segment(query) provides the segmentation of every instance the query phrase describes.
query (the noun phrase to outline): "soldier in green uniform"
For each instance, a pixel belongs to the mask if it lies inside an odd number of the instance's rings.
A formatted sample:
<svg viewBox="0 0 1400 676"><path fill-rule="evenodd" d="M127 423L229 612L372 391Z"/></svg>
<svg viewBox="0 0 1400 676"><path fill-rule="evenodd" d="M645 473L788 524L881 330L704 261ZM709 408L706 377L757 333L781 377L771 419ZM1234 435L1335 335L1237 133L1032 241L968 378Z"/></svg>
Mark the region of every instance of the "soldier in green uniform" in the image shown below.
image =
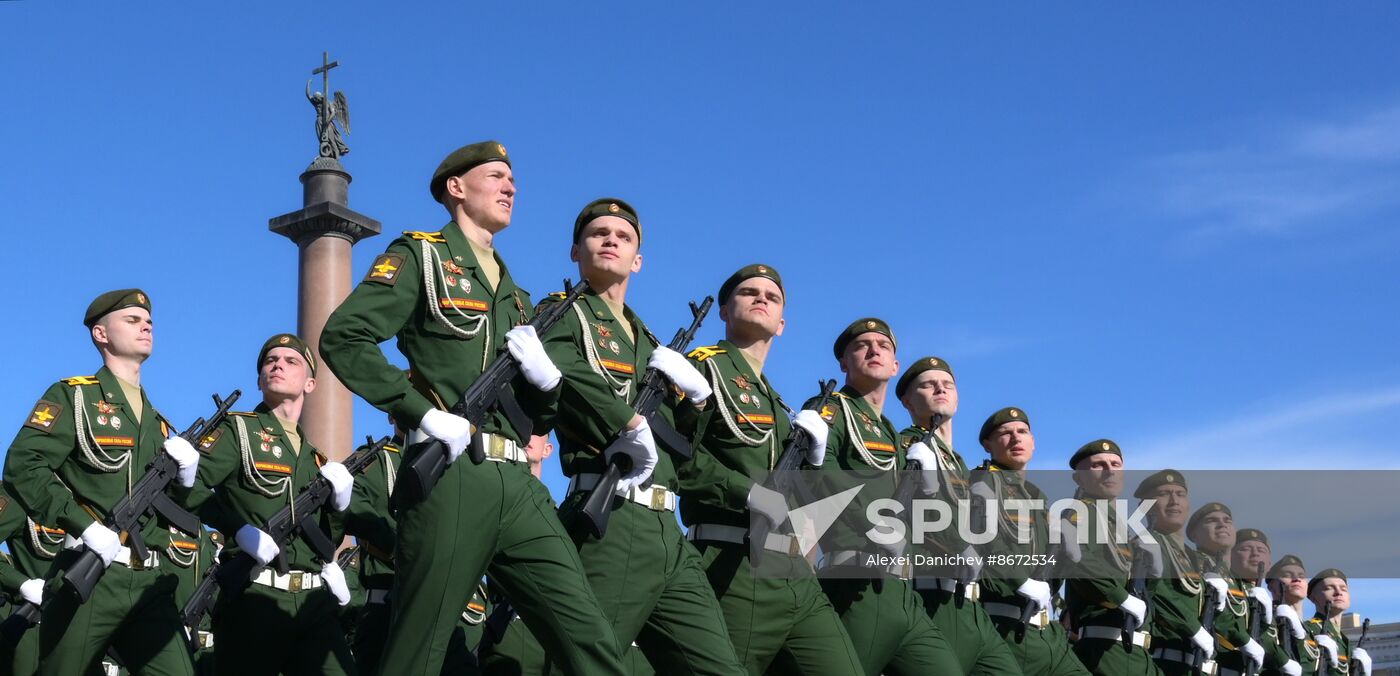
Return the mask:
<svg viewBox="0 0 1400 676"><path fill-rule="evenodd" d="M191 674L192 668L174 598L175 579L161 573L162 556L154 548L144 561L121 543L123 538L100 522L136 481L161 447L179 464L178 483L193 484L199 456L150 404L140 383L142 365L152 353L153 339L150 298L140 289L125 289L101 294L89 306L83 320L104 364L94 375L68 378L51 385L32 409L9 449L3 476L12 495L35 521L66 530L67 546L84 547L97 553L108 567L87 603L78 603L76 595L66 592L49 603L38 629L40 636L40 674L71 676L95 669L110 646L117 648L134 674ZM140 533L147 542L159 542L165 527L164 520L146 517ZM76 549L58 553L55 565L66 566L80 554Z"/></svg>
<svg viewBox="0 0 1400 676"><path fill-rule="evenodd" d="M958 657L928 614L910 581L911 571L907 561L863 535L869 526L849 524L828 530L821 543L823 549L821 586L844 623L866 675L886 674L961 673ZM865 485L843 514L863 516L872 500L893 497L905 459L894 426L883 414L889 383L899 371L894 334L886 322L873 317L859 319L844 329L833 344L834 353L846 382L819 414L830 427L821 471L832 473L829 483L842 486L859 480ZM869 565L887 560L894 559L890 565ZM804 404L804 408L815 403L815 397Z"/></svg>
<svg viewBox="0 0 1400 676"><path fill-rule="evenodd" d="M1336 568L1327 568L1314 575L1308 584L1308 597L1315 607L1315 615L1303 625L1310 637L1321 650L1318 659L1325 662L1324 672L1332 676L1344 676L1349 673L1353 653L1349 639L1340 629L1340 617L1350 606L1349 584L1346 575Z"/></svg>
<svg viewBox="0 0 1400 676"><path fill-rule="evenodd" d="M197 485L181 501L192 508L201 508L201 518L233 540L228 549L251 556L261 565L245 592L231 597L222 594L213 612L212 629L216 643L215 664L219 674L354 674L353 660L339 622L339 609L350 600L343 573L333 560L323 562L301 537L281 548L262 528L273 515L296 500L297 493L321 475L335 487L331 502L317 517L317 524L334 543L343 537L341 522L352 495L353 478L341 463L331 462L306 439L298 423L306 397L315 389L316 360L309 347L294 334L273 335L261 346L256 359L257 384L263 400L252 412L231 413L222 425L198 442L202 457ZM284 575L267 565L280 553L290 570Z"/></svg>
<svg viewBox="0 0 1400 676"><path fill-rule="evenodd" d="M972 473L972 494L998 501L995 513L998 534L983 552L1008 563L985 566L981 588L983 606L1027 676L1077 674L1089 673L1070 648L1064 627L1051 618L1053 590L1043 574L1046 563L1057 564L1059 559L1049 560L1054 554L1049 546L1049 526L1045 508L1015 511L1006 508L1007 500L1045 500L1042 490L1024 477L1024 473L1034 454L1035 443L1027 414L1021 408L1005 407L990 415L979 430L979 441L990 457ZM1029 542L1021 542L1015 533L1028 524ZM1022 622L1023 610L1032 610L1029 622ZM1030 524L1020 523L1020 519L1030 519Z"/></svg>
<svg viewBox="0 0 1400 676"><path fill-rule="evenodd" d="M325 361L348 388L416 432L409 439L433 437L447 444L449 459L455 461L473 437L488 453L487 463L453 462L427 498L398 512L391 622L381 673L427 676L439 673L461 613L488 568L551 653L574 673L616 673L622 670L617 643L584 576L578 555L554 513L546 488L526 470L522 438L501 413L492 414L479 430L446 411L505 347L521 365L521 376L509 386L539 430L548 428L558 403L560 375L529 326L530 298L516 283L493 247L495 236L509 225L515 194L512 166L503 145L486 141L455 150L441 163L430 181L430 191L454 220L438 232L411 232L393 242L375 261L364 279L328 320L320 341ZM394 336L412 369L412 381L386 359L378 344Z"/></svg>
<svg viewBox="0 0 1400 676"><path fill-rule="evenodd" d="M46 591L47 581L55 576L54 559L63 549L65 532L60 529L49 528L35 522L25 514L23 508L0 486L0 540L4 540L9 549L10 557L0 564L0 590L14 607L26 602L40 604ZM39 633L36 629L26 632L13 648L0 647L0 672L20 676L30 676L37 672Z"/></svg>
<svg viewBox="0 0 1400 676"><path fill-rule="evenodd" d="M1217 643L1217 661L1222 671L1244 672L1246 660L1261 668L1264 658L1263 646L1249 635L1249 586L1234 576L1230 566L1231 550L1236 542L1236 530L1229 506L1213 501L1198 509L1188 522L1186 533L1197 546L1197 564L1205 582L1215 588L1216 597L1226 599L1215 620L1215 631Z"/></svg>
<svg viewBox="0 0 1400 676"><path fill-rule="evenodd" d="M711 586L717 594L738 658L751 675L765 674L779 657L799 673L854 676L865 672L843 625L791 535L771 534L757 569L751 558L746 536L754 513L779 526L788 518L785 498L759 483L776 465L793 426L800 425L817 439L804 463L816 467L824 460L827 428L816 411L802 411L789 421L789 408L762 372L775 338L783 333L786 296L779 271L765 264L745 265L725 280L718 292L719 315L725 326L725 339L716 345L696 348L688 355L715 392L698 425L694 459L679 469L683 519L700 554Z"/></svg>
<svg viewBox="0 0 1400 676"><path fill-rule="evenodd" d="M562 467L571 484L559 512L574 533L588 580L616 634L620 654L635 640L654 668L697 674L735 674L741 670L717 601L707 581L695 548L687 541L675 518L678 456L669 448L659 449L648 422L633 409L646 369L657 368L683 397L662 403L662 412L687 438L712 392L708 383L684 356L661 345L625 300L632 275L642 268L640 248L644 230L635 209L620 199L602 198L585 205L573 222L571 258L591 287L545 340L546 350L563 375L555 434L559 441ZM585 536L580 508L604 472L609 457L625 452L635 469L620 481L604 537ZM636 472L645 466L651 471L649 484Z"/></svg>
<svg viewBox="0 0 1400 676"><path fill-rule="evenodd" d="M1266 576L1272 589L1275 603L1274 610L1276 617L1286 621L1289 629L1278 641L1282 651L1289 655L1297 655L1296 659L1273 667L1266 665L1260 676L1299 676L1304 673L1314 673L1316 669L1316 660L1319 655L1315 642L1310 640L1301 621L1302 603L1307 597L1307 583L1306 568L1299 558L1290 553L1280 558L1268 571ZM1292 642L1292 653L1283 645Z"/></svg>
<svg viewBox="0 0 1400 676"><path fill-rule="evenodd" d="M1302 669L1297 662L1288 665L1291 659L1278 639L1277 627L1274 622L1274 602L1272 594L1266 586L1268 577L1260 578L1260 565L1267 567L1272 560L1271 549L1267 536L1257 529L1245 528L1237 531L1235 544L1230 553L1230 566L1235 577L1245 583L1249 596L1264 613L1259 619L1261 626L1259 642L1264 652L1264 662L1260 673L1269 672L1291 673ZM1252 606L1251 613L1258 612Z"/></svg>
<svg viewBox="0 0 1400 676"><path fill-rule="evenodd" d="M1208 659L1213 657L1215 650L1215 638L1200 625L1200 612L1204 597L1202 580L1191 551L1184 541L1183 529L1187 521L1190 504L1187 482L1179 471L1168 469L1154 473L1143 480L1134 492L1135 499L1154 501L1147 517L1151 538L1155 541L1162 565L1162 575L1149 580L1148 585L1154 607L1148 626L1153 639L1151 653L1164 675L1181 676L1192 672L1192 657L1196 648L1204 651ZM1142 543L1150 548L1153 543ZM1215 668L1212 660L1208 667Z"/></svg>
<svg viewBox="0 0 1400 676"><path fill-rule="evenodd" d="M959 397L955 376L947 360L930 356L918 359L903 373L896 386L896 394L914 422L899 434L900 444L909 459L916 459L929 468L937 468L943 490L928 498L945 502L951 522L957 524L961 507L969 498L969 471L964 459L952 446L952 423L958 407ZM958 577L940 577L916 574L914 585L922 598L927 611L957 655L964 674L1020 674L1019 665L979 601L980 595L975 573L980 566L977 553L958 536L955 528L949 528L941 538L930 538L929 554L961 555L969 570ZM943 416L943 421L933 435L936 448L930 449L922 441L935 414Z"/></svg>
<svg viewBox="0 0 1400 676"><path fill-rule="evenodd" d="M1078 549L1079 554L1075 574L1067 582L1066 600L1072 626L1078 637L1073 649L1082 663L1096 676L1157 675L1161 673L1148 651L1151 646L1151 636L1146 630L1148 618L1146 600L1130 593L1134 575L1160 571L1160 550L1154 545L1138 553L1129 542L1103 541L1094 534L1116 534L1123 517L1116 508L1116 500L1123 491L1124 461L1121 447L1110 439L1098 439L1081 446L1069 460L1078 489L1076 495L1088 506L1081 517L1071 516L1072 527L1064 531L1066 548ZM1131 645L1125 644L1122 631L1129 616L1136 629L1130 636ZM1090 533L1088 542L1080 545L1074 536L1081 531ZM1137 564L1154 570L1134 569L1135 555L1139 557Z"/></svg>
<svg viewBox="0 0 1400 676"><path fill-rule="evenodd" d="M221 547L215 540L222 540L222 534L201 529L198 534L190 534L172 526L168 531L168 543L165 548L165 555L170 564L166 572L176 577L177 585L175 596L177 604L182 607L186 604L203 578L212 566ZM193 643L196 647L193 657L195 673L204 676L214 674L214 640L209 617L205 616L196 631Z"/></svg>

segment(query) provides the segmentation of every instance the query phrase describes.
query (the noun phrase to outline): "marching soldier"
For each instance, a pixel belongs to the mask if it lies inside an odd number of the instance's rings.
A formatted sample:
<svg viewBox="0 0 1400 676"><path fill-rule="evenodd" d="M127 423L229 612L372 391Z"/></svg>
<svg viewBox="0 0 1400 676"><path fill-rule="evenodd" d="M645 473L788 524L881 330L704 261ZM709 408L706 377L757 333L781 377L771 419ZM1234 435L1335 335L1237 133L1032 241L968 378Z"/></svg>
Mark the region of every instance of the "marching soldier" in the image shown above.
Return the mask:
<svg viewBox="0 0 1400 676"><path fill-rule="evenodd" d="M168 530L168 543L165 548L165 555L170 564L167 572L177 578L175 598L178 605L184 607L203 578L216 561L222 536L218 531L211 532L201 528L197 535L190 534L172 526ZM201 621L201 625L194 629L196 635L191 639L195 649L193 657L195 672L201 676L211 676L214 672L214 640L207 614Z"/></svg>
<svg viewBox="0 0 1400 676"><path fill-rule="evenodd" d="M1080 553L1075 575L1067 581L1067 606L1078 638L1074 651L1086 668L1098 676L1118 676L1133 674L1154 676L1162 673L1149 654L1152 636L1145 631L1148 621L1146 600L1132 594L1133 577L1160 571L1160 549L1155 543L1135 549L1130 543L1098 542L1095 534L1117 534L1122 516L1116 508L1116 500L1123 491L1124 464L1122 451L1118 444L1108 439L1098 439L1080 447L1069 461L1078 488L1077 495L1088 507L1080 518L1071 518L1073 527L1064 531L1066 546L1078 548ZM1082 531L1090 533L1088 544L1078 544L1074 535ZM1134 628L1125 644L1123 630L1125 626Z"/></svg>
<svg viewBox="0 0 1400 676"><path fill-rule="evenodd" d="M675 467L685 460L664 446L659 450L647 420L632 409L646 371L656 367L684 398L662 404L663 417L673 419L682 436L689 438L701 408L708 405L712 388L684 356L661 345L625 301L632 274L641 269L643 228L635 209L621 199L603 198L588 203L573 224L571 257L591 287L544 341L547 354L563 373L556 429L564 475L570 476L570 489L559 511L566 524L572 524L588 580L616 634L620 653L635 640L652 665L694 674L735 674L741 670L718 604L693 546L686 542L675 517L677 479ZM581 508L615 453L625 453L635 467L653 466L650 485L637 485L624 476L610 507L609 525L601 539L583 534ZM543 302L558 302L554 295Z"/></svg>
<svg viewBox="0 0 1400 676"><path fill-rule="evenodd" d="M24 603L40 604L46 591L47 581L54 576L54 561L64 544L64 531L37 524L26 515L22 507L0 485L0 539L4 540L9 550L10 558L0 562L0 589L14 607ZM0 672L20 676L31 676L37 671L39 631L27 631L14 646L0 646Z"/></svg>
<svg viewBox="0 0 1400 676"><path fill-rule="evenodd" d="M150 298L140 289L124 289L100 294L88 307L83 321L104 364L94 375L67 378L50 386L33 408L10 447L5 466L6 485L25 512L36 521L66 531L65 547L83 547L98 554L107 568L87 603L79 603L75 594L63 593L50 602L39 626L40 674L70 676L96 669L110 646L117 648L134 674L191 674L192 668L174 598L175 579L161 573L162 555L155 549L143 560L122 544L123 537L101 523L162 447L179 466L178 483L192 485L200 456L189 444L177 436L150 403L140 383L142 365L152 354L153 340ZM162 519L146 518L140 531L146 542L159 542L165 527ZM66 566L80 554L75 548L57 554L55 565Z"/></svg>
<svg viewBox="0 0 1400 676"><path fill-rule="evenodd" d="M739 269L722 284L718 296L720 318L725 322L725 339L716 345L696 348L689 356L715 393L698 426L694 459L680 468L683 520L699 550L710 582L724 612L730 639L749 674L765 674L781 653L800 673L854 676L865 672L841 621L790 535L771 534L758 569L752 561L746 537L754 513L772 521L775 530L788 518L786 499L759 483L776 465L793 426L803 426L816 440L804 465L817 467L824 459L827 428L816 411L802 411L790 422L787 406L762 372L774 339L782 333L787 296L777 269L755 263Z"/></svg>
<svg viewBox="0 0 1400 676"><path fill-rule="evenodd" d="M952 446L952 420L958 409L959 395L953 371L946 360L930 356L919 359L907 369L896 385L896 395L909 413L914 424L900 432L900 443L907 457L938 469L944 491L933 496L948 506L951 523L958 523L961 505L969 500L969 471L964 459ZM951 536L940 539L940 554L962 555L969 572L958 578L917 575L914 583L929 614L957 655L964 673L1010 675L1020 674L1020 666L980 603L979 587L975 573L980 566L977 552L956 536L956 529L949 529ZM936 448L930 449L921 441L927 434L934 415L943 416L943 422L933 433Z"/></svg>
<svg viewBox="0 0 1400 676"><path fill-rule="evenodd" d="M910 565L867 539L864 528L846 527L829 529L822 542L824 556L821 565L826 574L820 583L843 622L866 674L961 674L958 658L928 614L910 582ZM892 497L905 459L893 424L882 414L890 381L898 372L895 337L887 323L877 318L862 318L849 325L836 339L833 350L846 381L820 414L830 427L822 471L838 473L832 482L847 484L854 477L867 483L844 513L863 515L871 500ZM894 557L892 565L870 565Z"/></svg>
<svg viewBox="0 0 1400 676"><path fill-rule="evenodd" d="M1225 602L1215 621L1215 632L1217 640L1217 662L1223 671L1244 672L1246 660L1261 668L1264 656L1263 647L1248 634L1248 621L1250 588L1234 576L1230 567L1230 552L1236 541L1236 530L1230 509L1222 503L1212 502L1197 510L1188 522L1186 534L1197 546L1198 569L1202 572L1204 581L1214 587L1217 598L1224 598Z"/></svg>
<svg viewBox="0 0 1400 676"><path fill-rule="evenodd" d="M1314 575L1308 584L1308 598L1315 606L1315 614L1304 626L1310 637L1321 650L1318 659L1325 662L1325 673L1335 676L1344 676L1349 673L1350 663L1353 657L1350 641L1340 629L1340 617L1350 606L1349 584L1346 575L1338 569L1327 568Z"/></svg>
<svg viewBox="0 0 1400 676"><path fill-rule="evenodd" d="M987 567L991 575L984 575L981 595L986 610L1027 676L1042 675L1089 674L1070 648L1064 627L1051 619L1054 593L1043 572L1058 563L1050 546L1047 513L1043 508L1012 514L1004 506L1007 500L1044 500L1044 493L1023 475L1034 454L1035 444L1028 416L1021 408L1007 407L994 412L979 430L979 441L991 457L973 472L973 492L997 500L997 538L993 539L989 550L993 556L1014 557L1028 556L1034 568L1013 564ZM1022 543L1015 536L1021 518L1030 518L1030 542ZM1021 621L1027 612L1031 612L1029 621Z"/></svg>
<svg viewBox="0 0 1400 676"><path fill-rule="evenodd" d="M1288 630L1282 637L1276 637L1281 650L1289 657L1296 655L1296 660L1289 660L1277 666L1266 666L1261 672L1261 676L1299 676L1303 673L1315 673L1316 661L1319 656L1316 642L1309 639L1301 621L1302 603L1307 597L1307 583L1306 568L1299 558L1290 553L1280 558L1269 570L1267 575L1275 601L1274 610L1276 617L1287 622ZM1292 650L1285 646L1291 642Z"/></svg>
<svg viewBox="0 0 1400 676"><path fill-rule="evenodd" d="M199 510L205 521L231 539L224 556L243 551L260 565L249 588L235 596L222 595L212 617L216 671L221 674L354 674L353 659L339 621L340 608L351 600L343 573L334 560L323 562L301 537L281 547L262 527L319 475L335 486L332 502L319 516L317 525L336 543L343 537L343 512L350 504L354 479L341 463L331 462L305 438L299 423L306 396L315 390L316 361L309 347L294 334L274 334L261 346L255 362L262 402L251 412L230 413L221 426L198 442L202 458L197 485L182 502ZM280 554L285 559L290 573L282 574L267 565Z"/></svg>
<svg viewBox="0 0 1400 676"><path fill-rule="evenodd" d="M561 377L528 322L531 312L529 294L519 288L493 246L495 237L509 225L516 192L510 160L500 143L484 141L455 150L441 163L430 181L430 191L453 218L440 232L407 232L377 258L364 279L328 320L320 341L327 364L349 389L415 431L410 440L431 437L446 443L451 464L426 499L398 511L391 624L380 668L381 673L426 676L439 674L460 615L488 569L550 652L574 673L617 673L622 669L617 642L585 580L579 557L555 515L546 488L526 470L522 439L503 414L493 412L480 429L447 412L504 346L521 365L521 376L509 386L538 429L546 429L557 407ZM412 381L385 358L378 344L394 336L412 368ZM455 461L473 439L491 452L481 465Z"/></svg>
<svg viewBox="0 0 1400 676"><path fill-rule="evenodd" d="M1288 664L1291 660L1279 640L1274 618L1274 602L1272 594L1266 586L1267 578L1259 579L1260 566L1269 564L1272 560L1270 544L1266 535L1257 529L1247 528L1237 530L1236 542L1230 553L1231 570L1237 579L1244 583L1250 596L1265 613L1259 619L1262 627L1259 640L1264 652L1264 663L1260 672L1277 671L1285 673L1300 672L1302 668L1296 662Z"/></svg>
<svg viewBox="0 0 1400 676"><path fill-rule="evenodd" d="M1203 584L1201 576L1182 534L1190 507L1188 487L1183 475L1176 470L1166 469L1145 478L1134 492L1135 499L1154 501L1147 518L1152 537L1160 549L1162 576L1151 579L1148 586L1154 607L1149 622L1149 633L1153 636L1152 656L1165 676L1181 676L1192 673L1193 655L1196 650L1203 651L1208 661L1215 653L1215 639L1200 624Z"/></svg>

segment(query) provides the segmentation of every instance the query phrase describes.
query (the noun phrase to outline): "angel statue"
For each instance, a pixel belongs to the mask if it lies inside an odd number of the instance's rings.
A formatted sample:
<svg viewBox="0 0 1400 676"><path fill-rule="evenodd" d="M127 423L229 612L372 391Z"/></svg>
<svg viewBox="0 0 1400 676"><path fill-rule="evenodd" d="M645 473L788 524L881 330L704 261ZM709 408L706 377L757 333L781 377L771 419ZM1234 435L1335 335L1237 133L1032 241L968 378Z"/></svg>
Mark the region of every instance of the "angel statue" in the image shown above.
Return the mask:
<svg viewBox="0 0 1400 676"><path fill-rule="evenodd" d="M310 79L306 87L306 96L316 110L316 130L319 141L319 157L337 159L349 152L349 148L341 139L342 132L336 125L337 121L346 134L350 133L350 123L347 100L342 91L335 91L332 100L327 100L325 92L312 92Z"/></svg>

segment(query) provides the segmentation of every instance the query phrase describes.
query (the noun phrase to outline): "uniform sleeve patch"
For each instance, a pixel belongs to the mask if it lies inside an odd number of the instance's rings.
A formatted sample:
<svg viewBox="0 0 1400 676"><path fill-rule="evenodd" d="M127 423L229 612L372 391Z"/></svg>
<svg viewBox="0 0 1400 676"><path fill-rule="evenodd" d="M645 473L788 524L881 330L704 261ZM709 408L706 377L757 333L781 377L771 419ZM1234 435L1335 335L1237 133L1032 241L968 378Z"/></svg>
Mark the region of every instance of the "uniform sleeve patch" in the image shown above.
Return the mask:
<svg viewBox="0 0 1400 676"><path fill-rule="evenodd" d="M200 440L197 447L201 452L208 453L214 448L223 433L223 428L216 428Z"/></svg>
<svg viewBox="0 0 1400 676"><path fill-rule="evenodd" d="M830 404L826 404L822 406L820 413L821 418L828 423L833 423L836 413L836 408Z"/></svg>
<svg viewBox="0 0 1400 676"><path fill-rule="evenodd" d="M24 426L32 428L47 433L52 430L57 420L63 411L63 405L44 400L40 400L36 404Z"/></svg>
<svg viewBox="0 0 1400 676"><path fill-rule="evenodd" d="M405 258L402 254L394 253L383 253L378 256L373 263L363 281L368 282L374 282L390 286L395 285L402 275Z"/></svg>

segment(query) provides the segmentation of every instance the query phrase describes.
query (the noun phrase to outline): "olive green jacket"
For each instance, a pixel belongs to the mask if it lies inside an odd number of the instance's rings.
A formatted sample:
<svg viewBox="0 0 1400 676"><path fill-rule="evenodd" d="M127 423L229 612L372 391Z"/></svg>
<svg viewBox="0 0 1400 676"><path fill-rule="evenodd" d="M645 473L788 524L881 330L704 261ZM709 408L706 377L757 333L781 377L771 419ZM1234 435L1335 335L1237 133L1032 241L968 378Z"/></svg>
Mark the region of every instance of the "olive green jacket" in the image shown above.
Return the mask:
<svg viewBox="0 0 1400 676"><path fill-rule="evenodd" d="M820 414L830 427L827 438L826 453L821 469L825 473L822 494L833 495L858 485L864 486L843 512L837 523L822 536L821 545L824 552L853 551L881 554L864 534L871 528L866 518L867 507L877 499L888 499L894 496L904 463L904 451L898 447L898 436L892 423L879 413L853 389L848 386L834 393ZM813 406L818 398L813 396L803 406Z"/></svg>

